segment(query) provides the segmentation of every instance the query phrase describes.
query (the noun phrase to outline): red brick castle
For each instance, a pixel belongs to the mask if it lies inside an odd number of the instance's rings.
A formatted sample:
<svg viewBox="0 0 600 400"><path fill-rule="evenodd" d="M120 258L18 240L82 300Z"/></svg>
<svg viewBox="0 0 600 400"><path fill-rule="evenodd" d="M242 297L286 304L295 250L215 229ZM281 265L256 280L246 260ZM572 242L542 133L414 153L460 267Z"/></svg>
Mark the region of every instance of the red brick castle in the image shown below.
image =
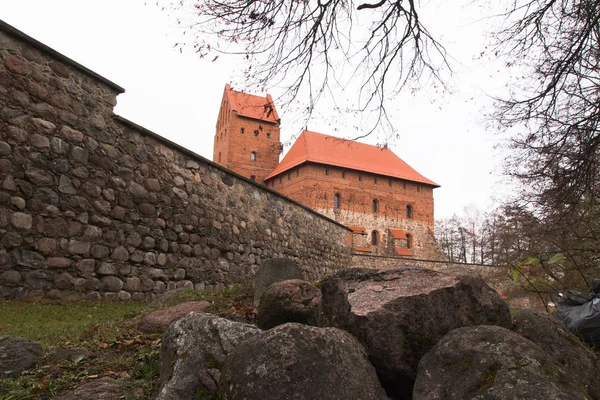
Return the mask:
<svg viewBox="0 0 600 400"><path fill-rule="evenodd" d="M348 226L354 231L353 242L354 251L378 255L396 256L400 255L428 259L440 259L440 253L433 237L434 221L434 209L433 190L440 186L420 174L387 148L383 148L309 131L303 132L280 162L279 157L282 148L280 142L280 121L271 96L262 97L239 92L226 85L217 122L214 143L213 161L241 175L260 183L329 217Z"/></svg>

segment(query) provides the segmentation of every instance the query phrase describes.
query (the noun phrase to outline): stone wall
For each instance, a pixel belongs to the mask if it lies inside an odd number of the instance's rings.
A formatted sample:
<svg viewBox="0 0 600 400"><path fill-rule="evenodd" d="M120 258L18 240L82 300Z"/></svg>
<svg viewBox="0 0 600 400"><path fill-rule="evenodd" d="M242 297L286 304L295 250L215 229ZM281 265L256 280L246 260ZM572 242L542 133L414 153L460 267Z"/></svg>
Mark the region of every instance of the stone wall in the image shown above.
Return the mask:
<svg viewBox="0 0 600 400"><path fill-rule="evenodd" d="M249 281L263 260L272 257L290 257L299 263L307 279L314 280L350 264L349 229L270 190L253 183L163 138L113 114L116 97L123 89L0 21L0 255L0 298L119 299L151 299L158 293L180 287L201 289L218 288Z"/></svg>

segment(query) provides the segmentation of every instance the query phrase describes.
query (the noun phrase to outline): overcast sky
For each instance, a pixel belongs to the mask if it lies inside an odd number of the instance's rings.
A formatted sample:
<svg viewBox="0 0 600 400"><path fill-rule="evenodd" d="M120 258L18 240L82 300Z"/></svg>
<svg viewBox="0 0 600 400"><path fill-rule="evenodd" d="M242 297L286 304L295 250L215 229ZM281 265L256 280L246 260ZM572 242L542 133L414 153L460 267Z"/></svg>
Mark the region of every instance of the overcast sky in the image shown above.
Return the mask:
<svg viewBox="0 0 600 400"><path fill-rule="evenodd" d="M145 5L143 0L1 0L0 5L0 19L125 88L126 93L119 95L115 113L176 142L207 158L212 159L212 143L219 106L225 83L239 80L243 67L237 59L221 57L215 62L199 59L191 53L180 53L174 46L180 39L180 31L172 19L153 4ZM441 95L431 85L413 94L400 95L394 102L390 113L401 138L392 142L391 149L420 173L443 186L435 191L435 218L448 217L468 206L475 206L483 210L491 206L493 198L502 197L504 191L499 184L501 168L500 157L493 147L500 139L493 130L486 129L485 112L490 110L493 104L488 95L498 95L504 92L506 75L499 63L478 60L485 47L485 29L489 28L490 20L480 20L491 11L461 0L432 2L422 14L422 20L446 47L453 59L452 93ZM318 132L347 138L357 134L350 122L332 129L328 108L317 109L316 117L308 123L308 128ZM281 115L282 142L298 133L304 123L291 113ZM375 134L361 141L374 144L382 139ZM278 88L269 91L276 98Z"/></svg>

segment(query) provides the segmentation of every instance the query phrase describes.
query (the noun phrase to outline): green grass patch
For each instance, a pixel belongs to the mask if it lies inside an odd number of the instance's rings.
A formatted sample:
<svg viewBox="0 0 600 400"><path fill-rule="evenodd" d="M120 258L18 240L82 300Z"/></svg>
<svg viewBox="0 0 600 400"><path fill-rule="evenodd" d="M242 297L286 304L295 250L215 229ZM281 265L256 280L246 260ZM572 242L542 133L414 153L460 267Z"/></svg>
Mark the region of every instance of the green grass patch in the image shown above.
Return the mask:
<svg viewBox="0 0 600 400"><path fill-rule="evenodd" d="M0 303L0 335L20 336L37 341L48 348L67 343L75 344L82 341L95 327L111 322L119 321L126 317L130 317L138 313L146 306L142 303L128 302L112 302L46 303L39 303L9 301Z"/></svg>
<svg viewBox="0 0 600 400"><path fill-rule="evenodd" d="M252 303L253 291L249 286L235 286L228 289L213 291L184 291L177 296L151 307L146 303L124 302L85 302L71 303L43 302L37 303L13 301L0 302L0 335L19 336L40 342L44 349L45 357L35 368L14 379L0 378L0 400L43 399L52 398L89 380L104 377L111 377L121 384L122 390L114 397L121 399L148 399L156 396L159 382L159 358L161 334L144 334L138 330L138 322L144 314L186 301L199 300L209 301L210 305L207 311L213 313L233 313L250 322L256 321ZM51 361L51 355L59 348L82 348L96 353L97 358L84 358L73 361Z"/></svg>

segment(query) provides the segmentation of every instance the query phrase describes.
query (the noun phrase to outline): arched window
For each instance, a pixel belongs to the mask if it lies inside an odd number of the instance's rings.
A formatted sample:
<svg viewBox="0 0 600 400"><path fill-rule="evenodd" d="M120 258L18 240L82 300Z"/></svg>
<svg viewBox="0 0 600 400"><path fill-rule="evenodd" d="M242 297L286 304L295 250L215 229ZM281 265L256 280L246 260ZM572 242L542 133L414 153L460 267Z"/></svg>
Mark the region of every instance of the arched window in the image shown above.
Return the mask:
<svg viewBox="0 0 600 400"><path fill-rule="evenodd" d="M251 153L250 157L251 161L255 162L256 160L256 152L251 152Z"/></svg>
<svg viewBox="0 0 600 400"><path fill-rule="evenodd" d="M334 193L334 208L338 209L339 208L340 208L341 197L340 194L336 193L335 195Z"/></svg>
<svg viewBox="0 0 600 400"><path fill-rule="evenodd" d="M413 209L412 205L407 205L406 208L406 218L408 219L412 219L413 217Z"/></svg>
<svg viewBox="0 0 600 400"><path fill-rule="evenodd" d="M409 248L409 249L413 247L413 238L412 234L408 233L406 233L407 241L407 248Z"/></svg>
<svg viewBox="0 0 600 400"><path fill-rule="evenodd" d="M372 202L372 212L374 213L378 213L379 211L379 203L377 199L373 199Z"/></svg>
<svg viewBox="0 0 600 400"><path fill-rule="evenodd" d="M379 245L379 234L375 229L371 234L371 243L374 247L375 246Z"/></svg>

